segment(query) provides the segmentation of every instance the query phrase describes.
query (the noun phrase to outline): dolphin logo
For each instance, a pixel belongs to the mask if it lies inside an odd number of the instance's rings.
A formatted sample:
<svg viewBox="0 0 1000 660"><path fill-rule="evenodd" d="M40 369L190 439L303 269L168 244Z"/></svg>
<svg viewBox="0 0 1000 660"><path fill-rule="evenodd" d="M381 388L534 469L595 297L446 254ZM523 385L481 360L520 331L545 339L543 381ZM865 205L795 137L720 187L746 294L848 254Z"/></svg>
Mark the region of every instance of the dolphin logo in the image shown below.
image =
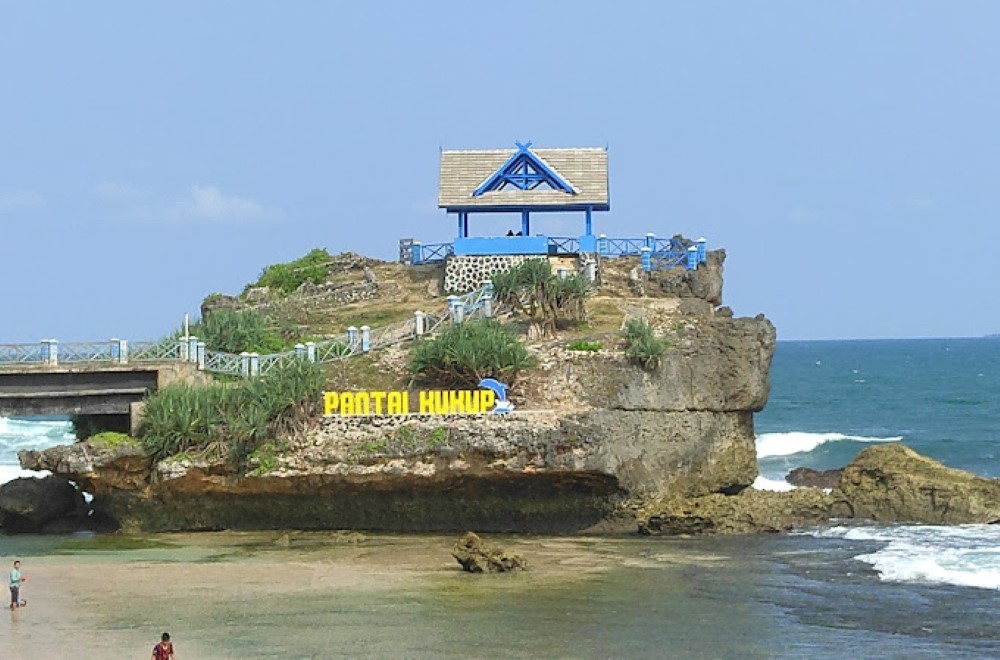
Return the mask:
<svg viewBox="0 0 1000 660"><path fill-rule="evenodd" d="M513 411L514 407L512 403L507 400L507 394L508 386L493 378L484 378L479 383L479 387L490 390L495 393L496 401L495 406L492 413L507 413Z"/></svg>

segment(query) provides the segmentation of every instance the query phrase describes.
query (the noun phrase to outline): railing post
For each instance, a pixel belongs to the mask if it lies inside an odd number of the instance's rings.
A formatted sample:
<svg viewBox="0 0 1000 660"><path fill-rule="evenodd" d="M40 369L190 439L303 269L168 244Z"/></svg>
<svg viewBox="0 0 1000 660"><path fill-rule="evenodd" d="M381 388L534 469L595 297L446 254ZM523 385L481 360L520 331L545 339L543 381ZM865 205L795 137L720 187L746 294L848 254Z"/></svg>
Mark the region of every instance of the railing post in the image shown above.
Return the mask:
<svg viewBox="0 0 1000 660"><path fill-rule="evenodd" d="M196 352L195 361L197 365L197 370L204 371L206 367L206 345L204 341L199 341L196 346Z"/></svg>
<svg viewBox="0 0 1000 660"><path fill-rule="evenodd" d="M306 355L306 348L304 344L299 343L294 346L295 351L297 359L305 359Z"/></svg>
<svg viewBox="0 0 1000 660"><path fill-rule="evenodd" d="M641 261L643 269L647 272L650 272L652 269L652 263L651 256L652 250L649 246L645 246L640 249L641 255Z"/></svg>
<svg viewBox="0 0 1000 660"><path fill-rule="evenodd" d="M651 252L656 250L656 235L653 233L647 233L645 237L646 242L646 246L650 248Z"/></svg>
<svg viewBox="0 0 1000 660"><path fill-rule="evenodd" d="M422 260L422 245L420 241L413 241L411 249L411 265L419 265Z"/></svg>
<svg viewBox="0 0 1000 660"><path fill-rule="evenodd" d="M698 257L698 263L701 264L706 263L707 257L707 253L706 248L707 238L701 237L695 242L697 243Z"/></svg>
<svg viewBox="0 0 1000 660"><path fill-rule="evenodd" d="M310 341L305 343L306 352L306 356L309 362L316 362L316 346L315 342Z"/></svg>
<svg viewBox="0 0 1000 660"><path fill-rule="evenodd" d="M112 345L111 347L113 360L121 364L128 364L128 348L126 340L118 339L111 339Z"/></svg>
<svg viewBox="0 0 1000 660"><path fill-rule="evenodd" d="M453 294L446 297L449 316L454 320L455 311L455 307L459 297Z"/></svg>
<svg viewBox="0 0 1000 660"><path fill-rule="evenodd" d="M693 245L687 248L687 259L686 270L696 270L698 266L698 247Z"/></svg>
<svg viewBox="0 0 1000 660"><path fill-rule="evenodd" d="M46 339L38 340L41 346L40 353L40 357L42 362L47 364L49 362L50 348L50 340Z"/></svg>
<svg viewBox="0 0 1000 660"><path fill-rule="evenodd" d="M483 313L482 315L486 317L493 317L493 299L494 287L491 280L485 280L483 287L483 297L482 301Z"/></svg>
<svg viewBox="0 0 1000 660"><path fill-rule="evenodd" d="M250 376L253 377L258 376L260 372L260 359L259 354L255 352L251 352L249 356L249 368Z"/></svg>
<svg viewBox="0 0 1000 660"><path fill-rule="evenodd" d="M465 314L466 306L464 300L460 299L457 299L454 304L453 313L453 323L462 323L465 318Z"/></svg>
<svg viewBox="0 0 1000 660"><path fill-rule="evenodd" d="M248 377L250 372L250 354L245 351L240 353L240 372L244 377Z"/></svg>
<svg viewBox="0 0 1000 660"><path fill-rule="evenodd" d="M353 352L358 348L359 342L358 334L358 330L355 326L351 326L347 329L348 341L348 348Z"/></svg>
<svg viewBox="0 0 1000 660"><path fill-rule="evenodd" d="M120 340L117 338L113 338L109 340L109 346L110 360L115 363L118 363L120 360Z"/></svg>
<svg viewBox="0 0 1000 660"><path fill-rule="evenodd" d="M186 337L182 337L178 339L179 353L180 359L183 363L189 361L189 339Z"/></svg>
<svg viewBox="0 0 1000 660"><path fill-rule="evenodd" d="M361 348L362 352L369 352L371 348L371 329L368 325L364 325L360 327L361 337Z"/></svg>
<svg viewBox="0 0 1000 660"><path fill-rule="evenodd" d="M190 336L188 339L189 344L188 351L188 360L193 362L197 360L197 350L198 338L195 336Z"/></svg>
<svg viewBox="0 0 1000 660"><path fill-rule="evenodd" d="M608 240L606 235L602 233L598 235L597 242L597 251L600 256L605 257L609 256Z"/></svg>
<svg viewBox="0 0 1000 660"><path fill-rule="evenodd" d="M425 320L426 316L423 312L418 310L414 312L414 317L415 335L419 337L425 333Z"/></svg>
<svg viewBox="0 0 1000 660"><path fill-rule="evenodd" d="M590 259L585 266L585 276L587 281L592 283L596 281L596 262Z"/></svg>
<svg viewBox="0 0 1000 660"><path fill-rule="evenodd" d="M47 363L51 366L58 366L58 340L54 339L49 339L49 351Z"/></svg>

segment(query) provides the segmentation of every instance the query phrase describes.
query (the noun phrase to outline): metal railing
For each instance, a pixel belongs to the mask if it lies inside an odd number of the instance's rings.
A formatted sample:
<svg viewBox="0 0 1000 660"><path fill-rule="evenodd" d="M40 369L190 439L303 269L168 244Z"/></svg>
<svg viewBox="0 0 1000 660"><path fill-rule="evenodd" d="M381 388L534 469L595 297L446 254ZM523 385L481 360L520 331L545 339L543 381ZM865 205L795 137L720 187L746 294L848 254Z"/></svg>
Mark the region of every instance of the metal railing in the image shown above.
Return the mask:
<svg viewBox="0 0 1000 660"><path fill-rule="evenodd" d="M678 267L682 268L686 267L688 259L687 250L680 251L670 251L654 252L650 253L651 270L667 270Z"/></svg>
<svg viewBox="0 0 1000 660"><path fill-rule="evenodd" d="M580 242L578 238L568 237L548 237L548 253L551 255L573 255L580 253Z"/></svg>
<svg viewBox="0 0 1000 660"><path fill-rule="evenodd" d="M416 338L418 334L416 314L411 318L373 330L367 326L349 329L348 334L315 343L299 344L292 350L279 353L260 355L253 353L236 354L210 350L195 337L184 337L156 342L128 342L116 339L103 342L76 342L63 344L50 340L29 344L0 344L0 365L43 364L53 366L63 363L119 363L165 361L196 363L198 370L234 376L262 375L296 360L327 363L345 359ZM492 313L492 305L486 305L492 294L492 286L487 286L460 296L452 297L447 309L440 312L422 314L422 335L430 335L448 320L457 320L452 301L461 303L464 318L469 319Z"/></svg>

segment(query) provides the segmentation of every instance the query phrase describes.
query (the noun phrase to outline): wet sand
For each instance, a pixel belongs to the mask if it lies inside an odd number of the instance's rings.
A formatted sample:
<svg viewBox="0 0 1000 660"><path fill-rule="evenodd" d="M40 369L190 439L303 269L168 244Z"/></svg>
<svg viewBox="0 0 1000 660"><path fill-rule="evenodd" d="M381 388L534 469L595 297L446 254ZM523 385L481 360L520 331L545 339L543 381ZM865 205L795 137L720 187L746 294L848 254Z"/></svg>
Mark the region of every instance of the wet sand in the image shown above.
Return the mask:
<svg viewBox="0 0 1000 660"><path fill-rule="evenodd" d="M504 539L499 542L530 559L530 571L507 575L475 576L464 573L449 553L457 537L368 537L354 544L349 536L315 533L280 533L163 535L150 538L162 547L128 550L90 550L86 541L72 545L68 554L23 557L28 607L10 613L8 625L0 625L0 647L3 658L146 658L162 631L171 632L180 658L275 657L430 657L453 645L454 656L492 656L490 648L474 648L481 638L467 630L451 630L434 610L466 610L540 589L565 594L570 585L600 575L625 560L613 552L614 541L581 539Z"/></svg>

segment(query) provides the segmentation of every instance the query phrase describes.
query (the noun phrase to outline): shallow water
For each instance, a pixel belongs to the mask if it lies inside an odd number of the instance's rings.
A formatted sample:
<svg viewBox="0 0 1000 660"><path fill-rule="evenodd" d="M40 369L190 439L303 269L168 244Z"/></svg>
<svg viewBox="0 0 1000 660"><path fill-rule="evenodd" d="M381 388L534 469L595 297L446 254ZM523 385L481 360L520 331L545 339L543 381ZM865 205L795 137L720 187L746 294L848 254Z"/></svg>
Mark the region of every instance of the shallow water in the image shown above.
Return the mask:
<svg viewBox="0 0 1000 660"><path fill-rule="evenodd" d="M871 567L853 557L881 546L880 541L804 536L775 536L708 539L510 537L490 540L512 548L529 559L530 570L510 575L468 575L449 557L453 536L369 537L357 544L335 534L291 534L286 545L281 533L218 534L154 536L159 547L96 550L85 540L68 548L64 538L0 537L3 562L18 554L24 562L29 606L0 624L0 647L3 658L144 657L162 630L169 630L186 658L474 657L621 658L838 657L849 655L928 657L981 657L1000 654L1000 638L993 629L995 590L880 582Z"/></svg>

